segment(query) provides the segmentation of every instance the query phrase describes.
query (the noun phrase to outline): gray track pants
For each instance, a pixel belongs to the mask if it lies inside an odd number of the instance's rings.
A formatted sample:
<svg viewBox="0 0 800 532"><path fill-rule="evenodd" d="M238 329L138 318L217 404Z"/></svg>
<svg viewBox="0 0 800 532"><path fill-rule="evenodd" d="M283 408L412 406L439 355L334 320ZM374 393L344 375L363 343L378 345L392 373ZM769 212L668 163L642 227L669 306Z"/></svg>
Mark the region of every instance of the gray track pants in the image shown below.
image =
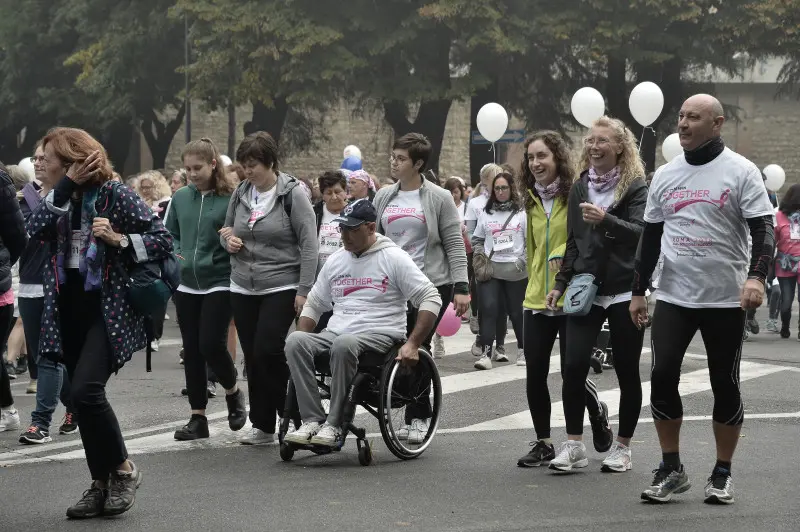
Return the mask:
<svg viewBox="0 0 800 532"><path fill-rule="evenodd" d="M315 374L314 357L330 352L330 367L332 379L330 384L331 400L327 423L341 428L343 410L348 389L357 372L359 355L367 351L387 352L402 339L383 334L370 333L348 334L338 335L327 330L320 333L293 332L286 339L285 354L295 389L300 414L303 422L324 422L326 417L321 405L321 400Z"/></svg>

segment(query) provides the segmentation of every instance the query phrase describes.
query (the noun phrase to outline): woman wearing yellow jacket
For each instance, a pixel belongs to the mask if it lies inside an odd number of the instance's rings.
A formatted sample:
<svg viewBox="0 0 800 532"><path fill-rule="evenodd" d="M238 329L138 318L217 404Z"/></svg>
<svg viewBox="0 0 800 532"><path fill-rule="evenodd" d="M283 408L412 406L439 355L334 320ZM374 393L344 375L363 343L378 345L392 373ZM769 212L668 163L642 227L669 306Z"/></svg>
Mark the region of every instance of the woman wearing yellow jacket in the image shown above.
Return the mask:
<svg viewBox="0 0 800 532"><path fill-rule="evenodd" d="M527 396L536 435L531 451L517 461L520 467L533 467L547 465L555 456L550 431L551 402L547 382L551 354L557 335L562 361L566 350L566 318L559 302L557 308L549 309L546 305L546 296L554 288L555 274L559 271L567 240L567 204L574 173L568 146L558 132L542 131L531 135L524 144L525 156L521 170L527 214L527 256L528 282L524 304L524 359L518 361L518 365L526 365L527 381ZM586 402L595 442L611 445L611 434L605 412L598 400L596 386L586 379Z"/></svg>

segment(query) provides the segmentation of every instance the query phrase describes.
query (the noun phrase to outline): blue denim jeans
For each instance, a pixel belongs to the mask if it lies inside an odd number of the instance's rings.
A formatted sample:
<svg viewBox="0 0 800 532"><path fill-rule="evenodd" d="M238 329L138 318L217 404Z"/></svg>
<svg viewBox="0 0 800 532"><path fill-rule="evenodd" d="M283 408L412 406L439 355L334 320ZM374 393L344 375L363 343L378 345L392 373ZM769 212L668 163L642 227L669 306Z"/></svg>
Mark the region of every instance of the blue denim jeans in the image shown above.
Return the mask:
<svg viewBox="0 0 800 532"><path fill-rule="evenodd" d="M70 398L71 394L70 382L63 364L48 358L39 356L38 351L42 315L44 302L44 298L18 298L19 308L23 323L29 357L35 359L38 366L38 374L36 400L36 406L31 416L32 424L43 430L49 430L53 413L58 406L59 396L68 411L72 411Z"/></svg>

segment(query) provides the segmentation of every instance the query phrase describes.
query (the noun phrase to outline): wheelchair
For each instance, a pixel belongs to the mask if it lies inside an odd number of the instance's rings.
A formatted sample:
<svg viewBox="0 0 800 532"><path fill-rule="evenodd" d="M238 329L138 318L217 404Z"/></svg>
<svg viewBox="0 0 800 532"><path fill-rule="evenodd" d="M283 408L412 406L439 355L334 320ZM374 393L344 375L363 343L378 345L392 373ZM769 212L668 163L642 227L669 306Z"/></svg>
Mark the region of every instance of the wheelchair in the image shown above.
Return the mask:
<svg viewBox="0 0 800 532"><path fill-rule="evenodd" d="M402 343L393 347L388 353L366 352L360 356L357 372L347 392L345 406L343 412L342 445L337 448L308 444L300 445L283 440L293 422L296 429L301 424L293 381L289 380L285 409L280 421L278 436L282 461L291 461L297 450L307 450L317 455L341 451L350 433L356 437L359 464L369 466L373 460L372 448L366 438L367 430L354 425L355 416L367 412L377 419L382 437L390 452L402 460L414 459L423 453L429 446L438 429L442 401L441 380L432 356L427 350L420 348L418 364L412 368L403 367L395 359ZM400 434L400 429L405 426L405 410L409 405L417 403L421 400L429 400L432 408L428 432L421 443L411 443ZM330 400L330 388L327 380L330 376L329 357L325 355L315 357L317 381L323 403Z"/></svg>

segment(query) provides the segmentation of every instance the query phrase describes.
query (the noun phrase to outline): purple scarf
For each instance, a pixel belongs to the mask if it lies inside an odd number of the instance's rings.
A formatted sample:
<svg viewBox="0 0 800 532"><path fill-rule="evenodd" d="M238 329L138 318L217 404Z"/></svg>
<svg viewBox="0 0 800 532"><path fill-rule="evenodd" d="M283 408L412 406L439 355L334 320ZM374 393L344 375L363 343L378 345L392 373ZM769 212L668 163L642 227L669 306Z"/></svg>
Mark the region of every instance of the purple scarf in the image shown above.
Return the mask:
<svg viewBox="0 0 800 532"><path fill-rule="evenodd" d="M620 179L621 175L619 167L615 166L612 170L605 174L598 177L598 175L593 167L589 169L588 175L589 181L589 187L599 193L604 193L616 187Z"/></svg>
<svg viewBox="0 0 800 532"><path fill-rule="evenodd" d="M97 198L99 187L91 187L84 191L81 206L81 248L79 252L79 271L84 278L84 289L88 291L99 290L102 286L102 266L105 255L105 249L102 242L98 242L92 234L92 222L97 213L94 205ZM70 204L69 212L57 221L57 240L56 273L59 285L66 281L66 266L71 250L71 230L72 208Z"/></svg>
<svg viewBox="0 0 800 532"><path fill-rule="evenodd" d="M552 200L557 194L559 189L560 181L560 177L545 187L538 182L535 182L534 186L537 193L542 200Z"/></svg>

